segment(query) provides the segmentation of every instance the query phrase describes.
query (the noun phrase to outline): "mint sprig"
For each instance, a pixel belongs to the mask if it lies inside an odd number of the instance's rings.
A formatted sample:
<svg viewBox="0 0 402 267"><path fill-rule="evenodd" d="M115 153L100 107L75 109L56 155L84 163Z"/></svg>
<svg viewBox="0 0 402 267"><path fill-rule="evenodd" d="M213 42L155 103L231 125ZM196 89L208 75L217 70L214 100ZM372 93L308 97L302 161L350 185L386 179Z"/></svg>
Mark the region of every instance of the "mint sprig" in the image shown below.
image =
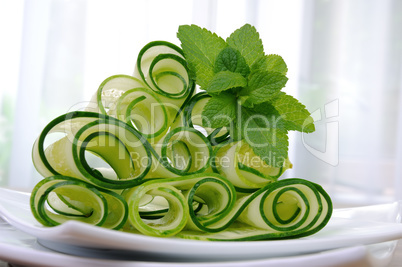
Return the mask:
<svg viewBox="0 0 402 267"><path fill-rule="evenodd" d="M197 84L212 97L203 108L202 119L204 126L214 128L229 127L232 140L245 140L253 150L255 154L259 156L269 165L279 167L283 165L288 156L288 131L298 131L310 133L314 131L314 122L307 108L293 97L282 91L289 79L285 76L288 70L285 61L279 55L271 54L265 54L262 41L255 27L247 24L236 30L225 40L214 33L195 25L180 25L177 35L179 39L191 73Z"/></svg>

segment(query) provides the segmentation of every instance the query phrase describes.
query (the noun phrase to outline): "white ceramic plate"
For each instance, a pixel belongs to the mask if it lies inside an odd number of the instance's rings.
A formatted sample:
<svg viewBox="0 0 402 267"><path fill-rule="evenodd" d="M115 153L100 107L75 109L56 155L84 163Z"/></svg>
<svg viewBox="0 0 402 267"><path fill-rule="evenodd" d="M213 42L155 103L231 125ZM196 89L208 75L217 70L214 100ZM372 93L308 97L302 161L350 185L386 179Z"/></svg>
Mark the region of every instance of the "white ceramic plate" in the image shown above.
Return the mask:
<svg viewBox="0 0 402 267"><path fill-rule="evenodd" d="M3 260L9 262L16 267L20 265L34 267L69 267L73 266L78 267L82 266L89 267L95 266L100 267L168 267L177 266L182 267L186 266L197 267L238 267L242 266L255 267L278 267L311 266L342 267L359 266L382 267L388 266L391 257L397 241L387 242L366 247L362 246L333 250L320 253L298 256L252 260L213 262L164 262L157 258L140 259L130 260L122 258L115 259L106 257L99 257L99 253L94 258L93 255L73 256L55 252L40 245L35 237L16 229L4 221L0 217L0 266L3 266Z"/></svg>
<svg viewBox="0 0 402 267"><path fill-rule="evenodd" d="M374 244L402 238L402 226L399 222L401 213L401 203L397 202L389 204L339 210L335 210L332 218L327 226L317 234L305 238L290 240L238 242L214 242L176 239L172 238L158 238L128 233L106 229L72 221L56 227L43 227L31 215L29 204L29 194L0 188L0 216L11 225L17 229L36 238L40 244L53 249L74 255L89 256L93 258L104 257L112 259L141 260L157 259L162 262L178 262L201 261L208 262L265 259L272 257L294 256L350 247Z"/></svg>

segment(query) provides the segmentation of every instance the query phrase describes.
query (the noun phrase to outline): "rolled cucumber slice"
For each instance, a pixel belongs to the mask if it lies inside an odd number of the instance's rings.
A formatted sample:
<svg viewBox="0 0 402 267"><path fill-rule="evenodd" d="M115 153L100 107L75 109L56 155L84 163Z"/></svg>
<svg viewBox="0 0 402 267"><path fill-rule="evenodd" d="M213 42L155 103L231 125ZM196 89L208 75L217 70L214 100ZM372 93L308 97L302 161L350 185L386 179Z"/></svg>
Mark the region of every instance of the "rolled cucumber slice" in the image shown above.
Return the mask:
<svg viewBox="0 0 402 267"><path fill-rule="evenodd" d="M176 115L184 103L194 94L195 88L195 82L190 76L186 61L182 49L172 43L164 41L155 41L149 43L142 48L138 56L133 76L140 79L150 88L159 95L163 103L165 103L168 111L171 115Z"/></svg>
<svg viewBox="0 0 402 267"><path fill-rule="evenodd" d="M128 75L120 74L111 76L104 80L100 85L95 95L97 98L90 102L96 102L98 110L88 110L91 111L98 112L104 114L109 114L110 116L110 111L116 109L116 104L119 98L128 90L135 88L144 88L146 85L139 79Z"/></svg>
<svg viewBox="0 0 402 267"><path fill-rule="evenodd" d="M44 129L34 144L32 157L36 169L45 177L56 175L72 176L93 184L110 189L121 189L140 184L142 180L150 170L152 163L152 154L153 148L141 134L125 123L109 116L97 113L77 111L60 116L49 123ZM64 134L60 139L45 146L46 139L51 139L51 135L56 133ZM93 166L88 159L94 154L104 164L100 166Z"/></svg>
<svg viewBox="0 0 402 267"><path fill-rule="evenodd" d="M126 223L128 216L128 206L125 200L118 194L112 191L97 187L93 185L72 177L58 175L45 178L34 187L30 199L31 210L35 218L44 225L49 226L53 226L61 224L69 220L74 220L107 228L114 229L119 229Z"/></svg>
<svg viewBox="0 0 402 267"><path fill-rule="evenodd" d="M223 177L217 174L211 173L202 173L198 174L190 175L167 179L159 179L148 181L137 187L128 190L122 193L129 205L129 221L135 229L145 234L156 236L169 236L176 235L185 228L190 229L205 229L208 231L219 231L220 229L210 226L225 217L230 211L235 203L236 193L233 186ZM167 204L165 213L162 217L158 217L151 221L140 211L146 209L140 205L142 196L151 195L154 197L161 197L165 198ZM201 211L196 203L204 205L207 208ZM163 210L159 206L156 210Z"/></svg>
<svg viewBox="0 0 402 267"><path fill-rule="evenodd" d="M227 143L216 147L212 165L213 165L215 171L223 175L229 179L240 192L252 192L268 184L276 181L283 173L286 169L291 168L291 163L287 159L282 166L273 166L269 165L252 151L252 150L246 142L242 141L238 141L236 142Z"/></svg>
<svg viewBox="0 0 402 267"><path fill-rule="evenodd" d="M157 95L152 90L145 88L134 88L127 91L121 95L116 104L115 116L119 119L131 125L145 136L151 142L155 142L165 135L169 128L169 124L173 119L168 116L165 106Z"/></svg>
<svg viewBox="0 0 402 267"><path fill-rule="evenodd" d="M146 178L169 178L200 173L204 172L210 168L210 163L213 153L212 147L207 138L200 132L194 128L186 127L180 127L171 130L159 143L154 146L154 157L152 170Z"/></svg>
<svg viewBox="0 0 402 267"><path fill-rule="evenodd" d="M167 179L160 179L148 181L137 187L127 190L123 194L129 206L129 221L132 227L144 234L163 237L173 235L182 238L202 240L222 240L220 241L274 239L305 236L317 232L326 225L332 213L332 204L328 195L320 186L302 179L295 178L282 180L269 184L253 193L239 195L233 186L225 177L212 173L203 173ZM165 203L155 206L152 202L141 205L142 197L148 196L165 198ZM204 208L200 210L196 210L196 202L202 204ZM152 207L158 215L154 217L146 216L152 213Z"/></svg>
<svg viewBox="0 0 402 267"><path fill-rule="evenodd" d="M280 180L256 191L255 193L249 194L237 199L233 209L229 215L230 220L226 223L227 227L221 231L217 232L211 232L191 230L183 230L177 236L181 238L189 239L215 241L242 241L265 240L273 240L291 238L298 238L316 233L322 229L328 222L332 214L332 203L328 194L318 185L302 179L293 178L289 179Z"/></svg>

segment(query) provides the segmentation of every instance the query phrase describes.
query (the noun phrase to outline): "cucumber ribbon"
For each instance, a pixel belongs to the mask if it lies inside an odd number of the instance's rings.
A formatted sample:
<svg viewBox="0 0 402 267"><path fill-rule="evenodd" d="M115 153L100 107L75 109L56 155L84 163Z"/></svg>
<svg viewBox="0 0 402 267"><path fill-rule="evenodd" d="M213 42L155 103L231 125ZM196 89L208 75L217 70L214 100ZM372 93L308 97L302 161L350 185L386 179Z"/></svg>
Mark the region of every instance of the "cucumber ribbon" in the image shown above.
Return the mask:
<svg viewBox="0 0 402 267"><path fill-rule="evenodd" d="M245 142L230 140L229 130L224 127L217 129L205 127L202 122L202 110L211 97L205 93L195 93L195 83L188 70L182 50L171 43L159 41L149 43L140 51L133 76L125 75L114 75L102 82L90 103L84 111L74 111L59 116L46 125L33 145L32 156L34 165L44 179L37 184L31 193L31 209L35 218L45 226L56 226L71 219L107 228L161 237L174 237L202 240L254 240L299 237L310 235L322 229L330 219L332 212L331 200L326 192L317 184L301 179L278 179L292 165L287 159L282 166L273 167L259 159Z"/></svg>

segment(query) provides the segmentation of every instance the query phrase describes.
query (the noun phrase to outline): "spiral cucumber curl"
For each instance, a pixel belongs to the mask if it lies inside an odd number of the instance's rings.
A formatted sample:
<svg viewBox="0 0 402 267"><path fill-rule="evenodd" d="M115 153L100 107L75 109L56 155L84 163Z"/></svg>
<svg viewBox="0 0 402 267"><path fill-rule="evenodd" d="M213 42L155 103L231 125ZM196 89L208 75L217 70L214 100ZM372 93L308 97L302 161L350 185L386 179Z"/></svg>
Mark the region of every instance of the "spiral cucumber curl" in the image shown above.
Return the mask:
<svg viewBox="0 0 402 267"><path fill-rule="evenodd" d="M202 110L211 97L205 93L195 93L195 82L190 76L182 49L168 42L159 41L149 43L140 51L133 76L125 75L114 75L103 81L85 111L73 111L55 118L43 129L33 146L32 156L35 167L44 178L33 189L31 197L31 209L34 216L40 223L49 227L61 224L69 220L75 220L97 226L160 237L174 237L202 240L254 240L299 237L313 234L325 226L332 215L331 200L326 192L317 184L301 179L279 179L282 173L292 165L287 159L280 168L274 168L257 157L244 141L231 142L228 129L224 128L215 129L202 124Z"/></svg>

